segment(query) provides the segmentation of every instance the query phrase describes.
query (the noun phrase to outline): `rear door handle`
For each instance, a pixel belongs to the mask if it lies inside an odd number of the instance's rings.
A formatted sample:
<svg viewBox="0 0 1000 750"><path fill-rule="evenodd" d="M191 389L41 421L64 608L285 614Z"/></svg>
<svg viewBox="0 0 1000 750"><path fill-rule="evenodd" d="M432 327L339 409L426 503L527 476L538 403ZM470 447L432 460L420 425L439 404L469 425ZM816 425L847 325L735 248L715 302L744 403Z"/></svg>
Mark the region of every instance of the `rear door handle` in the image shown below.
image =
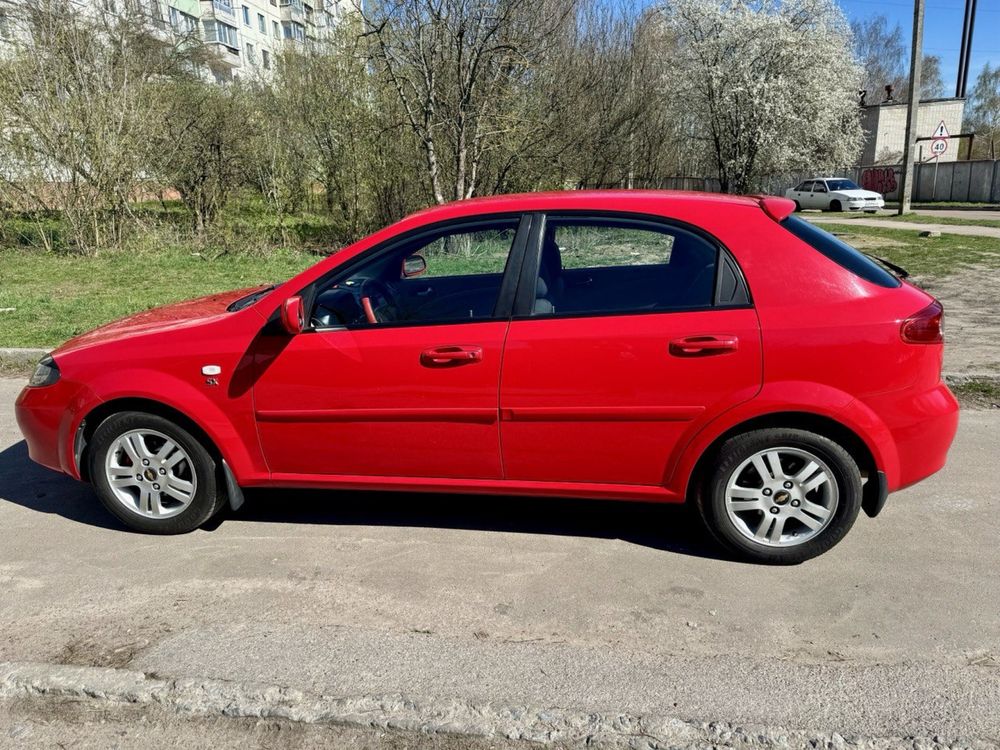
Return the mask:
<svg viewBox="0 0 1000 750"><path fill-rule="evenodd" d="M423 351L420 356L420 363L426 367L450 367L481 362L483 358L483 351L481 347L475 346L460 346L456 345L431 348Z"/></svg>
<svg viewBox="0 0 1000 750"><path fill-rule="evenodd" d="M705 335L680 338L669 342L669 353L674 356L681 357L694 357L707 356L729 352L736 351L738 347L738 340L737 336L717 335Z"/></svg>

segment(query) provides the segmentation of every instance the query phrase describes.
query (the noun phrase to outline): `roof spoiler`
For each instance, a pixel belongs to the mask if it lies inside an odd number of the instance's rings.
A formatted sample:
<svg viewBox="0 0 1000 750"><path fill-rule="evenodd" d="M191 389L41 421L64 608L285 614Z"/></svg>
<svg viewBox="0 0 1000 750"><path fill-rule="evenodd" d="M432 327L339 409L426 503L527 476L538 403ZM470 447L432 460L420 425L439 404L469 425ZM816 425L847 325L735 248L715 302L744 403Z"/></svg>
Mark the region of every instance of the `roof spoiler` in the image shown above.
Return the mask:
<svg viewBox="0 0 1000 750"><path fill-rule="evenodd" d="M792 214L796 210L796 205L794 201L783 197L763 195L752 195L747 197L755 199L766 214L776 222L780 222Z"/></svg>

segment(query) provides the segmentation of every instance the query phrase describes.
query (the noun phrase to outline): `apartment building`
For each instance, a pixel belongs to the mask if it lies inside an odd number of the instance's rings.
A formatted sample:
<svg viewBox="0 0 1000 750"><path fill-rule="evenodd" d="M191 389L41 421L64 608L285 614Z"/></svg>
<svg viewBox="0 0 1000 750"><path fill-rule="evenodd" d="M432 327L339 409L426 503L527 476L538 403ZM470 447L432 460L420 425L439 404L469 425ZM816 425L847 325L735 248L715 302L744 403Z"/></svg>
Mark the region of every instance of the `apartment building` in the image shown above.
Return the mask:
<svg viewBox="0 0 1000 750"><path fill-rule="evenodd" d="M306 45L323 38L349 10L352 0L68 0L83 10L96 13L127 14L132 17L141 17L154 32L182 36L197 35L214 53L207 73L219 83L243 76L268 75L273 68L275 55L285 45ZM0 42L18 32L16 22L18 6L25 6L37 0L0 0Z"/></svg>

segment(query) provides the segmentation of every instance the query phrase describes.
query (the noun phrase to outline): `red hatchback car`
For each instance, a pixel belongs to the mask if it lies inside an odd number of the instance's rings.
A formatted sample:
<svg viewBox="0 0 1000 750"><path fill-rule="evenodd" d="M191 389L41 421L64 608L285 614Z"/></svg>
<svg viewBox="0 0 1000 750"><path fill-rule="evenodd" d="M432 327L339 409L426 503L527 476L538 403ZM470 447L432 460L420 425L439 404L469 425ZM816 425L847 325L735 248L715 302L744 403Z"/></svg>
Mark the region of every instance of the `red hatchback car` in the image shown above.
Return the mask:
<svg viewBox="0 0 1000 750"><path fill-rule="evenodd" d="M888 495L941 469L957 428L958 404L942 381L942 308L933 298L835 237L793 215L792 200L665 192L585 191L478 198L422 211L341 251L276 287L222 294L140 313L75 338L45 357L17 402L17 417L34 461L92 483L106 507L133 529L157 533L184 533L202 525L225 504L240 506L243 486L365 488L467 493L572 496L674 503L693 502L716 538L745 557L766 562L797 562L822 553L844 537L861 509L875 517Z"/></svg>

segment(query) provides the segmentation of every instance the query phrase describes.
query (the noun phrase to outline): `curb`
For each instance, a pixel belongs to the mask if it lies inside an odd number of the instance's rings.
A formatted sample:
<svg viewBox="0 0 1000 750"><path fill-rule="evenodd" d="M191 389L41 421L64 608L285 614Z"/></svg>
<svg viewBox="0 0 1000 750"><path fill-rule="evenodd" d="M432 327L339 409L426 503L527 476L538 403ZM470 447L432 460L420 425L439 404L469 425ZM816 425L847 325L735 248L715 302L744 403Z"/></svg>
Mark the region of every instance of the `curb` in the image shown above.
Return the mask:
<svg viewBox="0 0 1000 750"><path fill-rule="evenodd" d="M955 750L1000 750L1000 744L982 740L960 740L948 743L939 737L846 738L838 733L820 733L717 722L701 723L666 717L580 712L560 708L510 707L451 699L413 699L400 695L341 697L326 696L277 685L246 684L210 679L166 679L135 671L108 668L8 662L0 664L0 699L71 699L112 708L117 705L157 707L182 716L276 719L313 724L337 724L358 727L511 739L576 747L639 750L720 747L744 750L765 748L779 750L860 747L869 750L888 750L949 747Z"/></svg>
<svg viewBox="0 0 1000 750"><path fill-rule="evenodd" d="M49 349L33 348L5 348L0 348L0 373L30 373L39 359L50 351Z"/></svg>

